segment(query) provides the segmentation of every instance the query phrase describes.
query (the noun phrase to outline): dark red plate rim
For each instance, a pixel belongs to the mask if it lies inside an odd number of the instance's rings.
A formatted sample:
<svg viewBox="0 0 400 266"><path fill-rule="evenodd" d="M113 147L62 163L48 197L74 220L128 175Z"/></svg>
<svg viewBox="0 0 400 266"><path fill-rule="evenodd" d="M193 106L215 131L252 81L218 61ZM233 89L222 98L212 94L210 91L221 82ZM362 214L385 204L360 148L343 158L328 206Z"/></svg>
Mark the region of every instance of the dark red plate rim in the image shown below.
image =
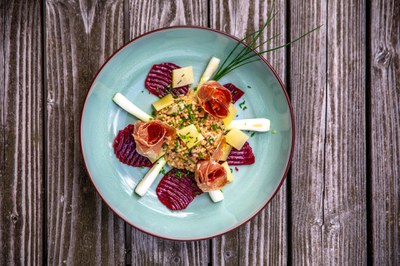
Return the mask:
<svg viewBox="0 0 400 266"><path fill-rule="evenodd" d="M147 234L165 239L179 241L193 241L209 239L225 234L237 228L251 220L253 218L267 206L279 190L285 180L289 170L293 156L295 141L295 127L293 109L287 92L281 79L275 70L265 58L261 56L258 57L263 61L276 77L284 93L290 110L292 130L292 144L289 159L283 176L282 177L281 181L272 195L261 208L248 218L231 228L218 234L199 238L171 238L155 234L136 226L123 218L104 198L99 191L88 169L85 158L82 140L82 125L83 115L88 97L94 82L101 71L108 62L110 60L121 50L133 42L147 35L157 32L166 30L183 28L181 29L199 29L211 31L220 34L224 35L234 40L239 42L240 39L225 32L205 27L197 26L172 26L161 28L145 33L131 40L113 53L103 64L97 72L91 83L90 88L85 98L85 99L81 115L80 126L80 141L81 151L86 170L97 192L109 208L118 216L130 225Z"/></svg>

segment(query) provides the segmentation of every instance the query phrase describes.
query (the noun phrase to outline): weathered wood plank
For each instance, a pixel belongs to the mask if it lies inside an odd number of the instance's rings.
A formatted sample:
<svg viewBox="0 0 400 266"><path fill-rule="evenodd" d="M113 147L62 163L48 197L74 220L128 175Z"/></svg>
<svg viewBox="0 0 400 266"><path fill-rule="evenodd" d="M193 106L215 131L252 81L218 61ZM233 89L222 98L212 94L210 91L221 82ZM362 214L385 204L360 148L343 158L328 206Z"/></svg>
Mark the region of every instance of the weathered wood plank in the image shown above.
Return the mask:
<svg viewBox="0 0 400 266"><path fill-rule="evenodd" d="M79 125L82 106L91 81L100 66L110 54L123 44L124 17L123 10L123 1L46 1L46 25L47 97L47 145L48 163L47 167L48 175L47 183L48 215L48 265L60 265L65 263L72 265L101 264L120 265L125 263L124 244L124 222L120 219L105 205L97 194L85 170L79 146Z"/></svg>
<svg viewBox="0 0 400 266"><path fill-rule="evenodd" d="M400 27L400 0L384 1L375 0L371 2L370 24L371 28L371 38L370 51L368 55L370 62L370 108L369 112L371 125L369 134L371 147L370 166L371 181L370 185L371 223L371 255L374 265L400 265L400 169L400 133L399 129L400 121L400 41L399 37Z"/></svg>
<svg viewBox="0 0 400 266"><path fill-rule="evenodd" d="M335 265L362 265L366 263L366 198L365 85L365 2L359 1L340 3L335 1L306 3L302 1L293 1L290 5L297 8L291 8L291 33L293 37L316 25L325 24L323 28L292 49L291 70L292 98L295 106L296 120L299 125L298 130L300 148L296 150L292 171L292 230L292 264Z"/></svg>
<svg viewBox="0 0 400 266"><path fill-rule="evenodd" d="M212 260L215 265L283 265L287 264L287 253L286 184L284 184L276 196L266 208L266 209L245 225L227 234L212 240L213 256ZM260 28L266 20L268 12L272 5L272 1L236 1L230 0L222 1L212 0L210 8L211 27L217 29L222 30L239 37L243 37L247 34L252 32ZM276 1L276 7L280 12L263 36L261 40L265 40L269 37L279 33L285 35L285 1ZM273 65L283 79L285 76L285 54L284 50L279 50L266 56L267 60ZM284 36L278 40L271 42L268 47L272 47L284 42Z"/></svg>
<svg viewBox="0 0 400 266"><path fill-rule="evenodd" d="M39 265L43 263L43 202L43 146L42 69L42 53L41 4L37 1L1 1L0 6L1 13L0 30L1 40L0 47L0 71L1 101L0 105L1 121L1 140L0 201L0 265L22 265L26 264Z"/></svg>
<svg viewBox="0 0 400 266"><path fill-rule="evenodd" d="M330 14L328 18L327 57L327 113L325 159L324 195L323 246L324 251L323 264L340 265L348 264L353 265L365 265L367 260L366 181L366 141L365 96L366 86L365 82L366 62L365 54L366 48L366 34L365 29L366 5L365 1L359 0L343 3L328 1L328 10Z"/></svg>
<svg viewBox="0 0 400 266"><path fill-rule="evenodd" d="M298 36L306 30L316 26L324 24L322 28L299 42L290 48L290 71L291 97L295 114L296 132L296 147L293 159L289 193L291 194L290 210L291 216L290 232L291 241L290 245L291 261L293 265L323 265L323 214L324 204L323 200L324 194L324 150L326 119L326 34L327 27L326 23L327 17L326 2L318 1L309 2L299 1L291 1L289 6L290 14L290 38Z"/></svg>
<svg viewBox="0 0 400 266"><path fill-rule="evenodd" d="M129 38L133 38L148 31L163 27L175 25L194 25L207 26L207 0L175 1L168 1L156 0L146 1L132 0L129 2L130 30ZM182 264L187 265L207 265L209 261L209 241L183 242L179 242L164 240L145 234L131 227L131 243L127 243L130 247L130 260L127 261L133 265L178 265Z"/></svg>
<svg viewBox="0 0 400 266"><path fill-rule="evenodd" d="M192 0L186 1L182 0L174 1L152 0L147 1L137 0L129 0L130 37L131 39L144 33L158 28L179 25L190 25L207 26L207 13L208 7L207 0Z"/></svg>

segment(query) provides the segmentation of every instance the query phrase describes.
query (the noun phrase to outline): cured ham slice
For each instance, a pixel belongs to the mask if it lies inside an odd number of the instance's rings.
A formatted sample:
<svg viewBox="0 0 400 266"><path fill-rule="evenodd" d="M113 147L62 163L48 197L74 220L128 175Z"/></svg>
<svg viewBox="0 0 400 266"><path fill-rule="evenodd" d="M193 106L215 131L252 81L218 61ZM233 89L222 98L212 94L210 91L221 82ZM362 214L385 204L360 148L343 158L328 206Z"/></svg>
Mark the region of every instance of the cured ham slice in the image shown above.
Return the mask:
<svg viewBox="0 0 400 266"><path fill-rule="evenodd" d="M160 201L168 208L172 210L181 210L186 208L193 200L196 196L202 194L202 191L198 187L194 179L194 174L188 171L174 168L167 173L162 179L158 185L156 189L156 193Z"/></svg>
<svg viewBox="0 0 400 266"><path fill-rule="evenodd" d="M202 161L197 164L195 174L195 179L199 188L204 192L214 190L219 190L228 183L227 174L225 168L216 161L209 160L207 161Z"/></svg>
<svg viewBox="0 0 400 266"><path fill-rule="evenodd" d="M148 167L153 166L149 159L139 154L136 150L136 146L135 141L132 135L134 129L134 125L130 124L122 130L120 130L115 139L113 145L115 154L119 161L125 164L136 167L141 167L143 166Z"/></svg>
<svg viewBox="0 0 400 266"><path fill-rule="evenodd" d="M231 92L232 98L232 102L234 103L238 101L244 94L245 93L233 84L232 83L228 83L224 85L223 86Z"/></svg>
<svg viewBox="0 0 400 266"><path fill-rule="evenodd" d="M177 69L182 67L169 62L158 64L153 65L148 74L145 81L145 86L149 91L151 93L161 98L162 97L170 93L174 96L177 96L183 94L187 94L189 87L189 85L172 89L171 82L172 84L172 70Z"/></svg>
<svg viewBox="0 0 400 266"><path fill-rule="evenodd" d="M217 118L223 119L228 116L229 112L229 106L232 100L232 96L229 90L225 88L216 81L209 81L202 84L197 91L197 95L200 102L204 110L208 113Z"/></svg>
<svg viewBox="0 0 400 266"><path fill-rule="evenodd" d="M150 159L150 161L154 161L159 158L162 151L162 146L165 142L166 138L170 138L175 134L175 130L166 124L158 120L153 120L149 122L145 123L139 120L135 124L133 135L136 145L138 153Z"/></svg>
<svg viewBox="0 0 400 266"><path fill-rule="evenodd" d="M252 149L249 143L247 141L240 150L233 148L232 149L227 159L228 164L231 165L249 165L255 163L255 157L253 153Z"/></svg>

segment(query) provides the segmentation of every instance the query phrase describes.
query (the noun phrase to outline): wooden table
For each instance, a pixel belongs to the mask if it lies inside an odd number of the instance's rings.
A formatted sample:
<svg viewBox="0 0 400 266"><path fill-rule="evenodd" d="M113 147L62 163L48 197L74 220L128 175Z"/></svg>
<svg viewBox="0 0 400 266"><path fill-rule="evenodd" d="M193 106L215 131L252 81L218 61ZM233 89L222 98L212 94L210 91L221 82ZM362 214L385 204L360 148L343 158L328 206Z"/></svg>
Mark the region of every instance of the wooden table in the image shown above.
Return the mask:
<svg viewBox="0 0 400 266"><path fill-rule="evenodd" d="M291 170L284 185L268 207L248 223L228 234L209 240L190 242L168 241L147 235L127 225L107 207L96 193L83 164L79 141L79 127L82 105L92 79L100 66L113 52L133 38L150 30L171 25L198 25L219 29L240 37L259 28L263 23L273 0L188 0L166 1L159 0L75 1L52 0L44 1L23 1L1 0L0 47L1 174L0 183L0 265L25 264L75 265L122 264L141 265L163 264L206 265L292 265L400 265L400 215L399 194L400 166L400 0L342 1L275 1L280 12L265 36L282 33L281 41L293 39L312 27L323 24L320 30L290 48L266 55L284 80L294 106L296 127L296 146Z"/></svg>

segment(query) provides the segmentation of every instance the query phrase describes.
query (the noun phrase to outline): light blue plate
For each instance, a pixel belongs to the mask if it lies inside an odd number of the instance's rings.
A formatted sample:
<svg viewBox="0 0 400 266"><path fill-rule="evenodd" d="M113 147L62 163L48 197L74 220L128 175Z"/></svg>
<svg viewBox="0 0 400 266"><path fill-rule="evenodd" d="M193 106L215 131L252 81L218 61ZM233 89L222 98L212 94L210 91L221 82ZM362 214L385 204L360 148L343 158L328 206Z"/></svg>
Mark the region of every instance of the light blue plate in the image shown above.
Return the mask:
<svg viewBox="0 0 400 266"><path fill-rule="evenodd" d="M199 79L209 60L213 56L224 59L233 46L237 43L237 39L224 33L204 28L192 27L172 27L151 32L135 39L118 51L105 63L96 76L88 93L82 114L81 127L81 141L82 151L88 172L98 192L111 209L131 225L147 233L165 238L179 240L191 240L204 239L225 233L239 226L249 220L267 205L282 183L289 167L294 141L293 114L287 95L280 80L272 68L263 60L249 64L232 72L219 81L223 84L231 82L245 91L245 96L236 105L245 100L246 111L239 109L238 118L248 118L265 117L271 119L271 127L276 133L257 133L248 140L256 157L256 163L250 166L239 166L238 171L234 170L234 182L226 186L223 190L225 198L223 202L216 204L211 201L207 193L197 197L184 211L170 211L158 199L155 191L161 175L144 197L140 198L134 192L134 188L145 174L147 169L136 168L120 163L114 154L112 145L117 132L137 120L113 103L112 98L116 92L120 92L148 113L152 112L151 103L158 99L154 96L149 94L144 86L144 81L149 70L153 64L164 62L172 62L183 67L193 65L195 80Z"/></svg>

